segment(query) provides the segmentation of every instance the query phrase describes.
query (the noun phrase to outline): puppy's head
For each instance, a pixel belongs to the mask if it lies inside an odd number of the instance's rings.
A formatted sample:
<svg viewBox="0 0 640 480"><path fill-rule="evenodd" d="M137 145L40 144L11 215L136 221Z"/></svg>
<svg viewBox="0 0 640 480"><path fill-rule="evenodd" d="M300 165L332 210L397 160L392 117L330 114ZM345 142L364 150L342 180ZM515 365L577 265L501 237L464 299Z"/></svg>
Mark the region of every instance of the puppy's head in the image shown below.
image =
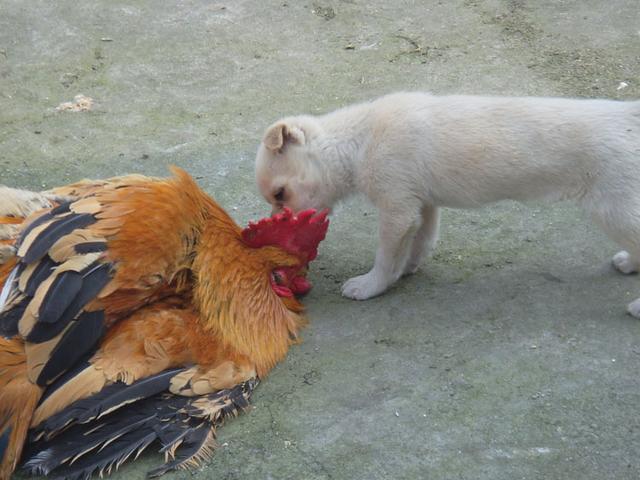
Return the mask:
<svg viewBox="0 0 640 480"><path fill-rule="evenodd" d="M277 122L268 128L258 149L256 160L256 182L261 193L272 206L274 211L278 211L287 206L295 212L312 208L318 210L330 207L327 196L323 190L323 177L317 151L317 146L315 142L321 131L319 124L313 117L290 117Z"/></svg>

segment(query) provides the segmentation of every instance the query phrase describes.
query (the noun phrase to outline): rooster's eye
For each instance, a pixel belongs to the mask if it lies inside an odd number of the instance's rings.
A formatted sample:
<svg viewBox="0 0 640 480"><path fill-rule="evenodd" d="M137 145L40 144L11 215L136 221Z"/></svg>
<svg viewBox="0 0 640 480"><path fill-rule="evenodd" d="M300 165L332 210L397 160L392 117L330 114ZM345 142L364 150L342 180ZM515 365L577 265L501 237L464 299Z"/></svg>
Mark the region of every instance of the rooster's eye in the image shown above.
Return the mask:
<svg viewBox="0 0 640 480"><path fill-rule="evenodd" d="M284 201L285 191L284 187L282 187L275 191L274 196L275 201L279 202L283 202Z"/></svg>
<svg viewBox="0 0 640 480"><path fill-rule="evenodd" d="M277 285L281 285L285 284L285 282L283 276L279 272L275 271L272 272L272 273L274 281Z"/></svg>

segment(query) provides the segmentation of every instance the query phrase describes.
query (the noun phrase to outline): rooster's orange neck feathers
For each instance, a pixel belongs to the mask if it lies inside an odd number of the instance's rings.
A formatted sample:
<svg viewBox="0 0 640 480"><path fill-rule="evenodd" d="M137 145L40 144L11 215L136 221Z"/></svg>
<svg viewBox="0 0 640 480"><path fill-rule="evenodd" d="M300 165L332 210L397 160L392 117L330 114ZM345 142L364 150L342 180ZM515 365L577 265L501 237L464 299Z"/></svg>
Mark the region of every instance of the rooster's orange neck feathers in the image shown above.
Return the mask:
<svg viewBox="0 0 640 480"><path fill-rule="evenodd" d="M290 266L299 264L299 259L276 247L268 246L257 249L246 246L241 237L241 230L218 205L211 201L207 205L208 214L204 220L192 268L196 274L194 294L195 303L200 311L204 329L214 332L225 344L255 361L257 374L262 377L280 360L285 356L289 346L296 340L299 329L306 323L298 313L302 307L296 302L290 300L286 306L271 288L270 275L273 269L280 266Z"/></svg>

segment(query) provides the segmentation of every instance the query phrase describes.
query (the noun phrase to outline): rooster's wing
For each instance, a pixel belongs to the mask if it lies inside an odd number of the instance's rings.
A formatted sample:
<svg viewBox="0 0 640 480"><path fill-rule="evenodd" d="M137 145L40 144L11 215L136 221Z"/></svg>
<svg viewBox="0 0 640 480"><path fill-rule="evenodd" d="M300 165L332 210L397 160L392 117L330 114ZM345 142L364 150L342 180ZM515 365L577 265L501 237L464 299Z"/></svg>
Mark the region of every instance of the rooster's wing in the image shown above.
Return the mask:
<svg viewBox="0 0 640 480"><path fill-rule="evenodd" d="M0 333L6 337L24 338L29 380L41 386L48 385L83 357L93 351L108 327L137 309L162 297L179 292L189 285L193 249L202 221L204 197L190 177L182 172L177 172L176 177L166 180L126 177L85 190L81 198L63 203L31 219L23 229L17 242L17 260L0 295Z"/></svg>

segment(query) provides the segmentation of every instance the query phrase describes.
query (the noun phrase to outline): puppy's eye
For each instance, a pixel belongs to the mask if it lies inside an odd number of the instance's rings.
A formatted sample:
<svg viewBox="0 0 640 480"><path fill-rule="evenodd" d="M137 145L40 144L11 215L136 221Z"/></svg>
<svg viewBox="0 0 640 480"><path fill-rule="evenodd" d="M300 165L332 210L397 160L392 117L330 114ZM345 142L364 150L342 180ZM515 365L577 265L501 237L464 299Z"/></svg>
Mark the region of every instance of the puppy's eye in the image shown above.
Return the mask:
<svg viewBox="0 0 640 480"><path fill-rule="evenodd" d="M282 187L277 190L276 190L274 194L274 198L276 202L283 202L284 200L285 195L285 191L284 187Z"/></svg>

